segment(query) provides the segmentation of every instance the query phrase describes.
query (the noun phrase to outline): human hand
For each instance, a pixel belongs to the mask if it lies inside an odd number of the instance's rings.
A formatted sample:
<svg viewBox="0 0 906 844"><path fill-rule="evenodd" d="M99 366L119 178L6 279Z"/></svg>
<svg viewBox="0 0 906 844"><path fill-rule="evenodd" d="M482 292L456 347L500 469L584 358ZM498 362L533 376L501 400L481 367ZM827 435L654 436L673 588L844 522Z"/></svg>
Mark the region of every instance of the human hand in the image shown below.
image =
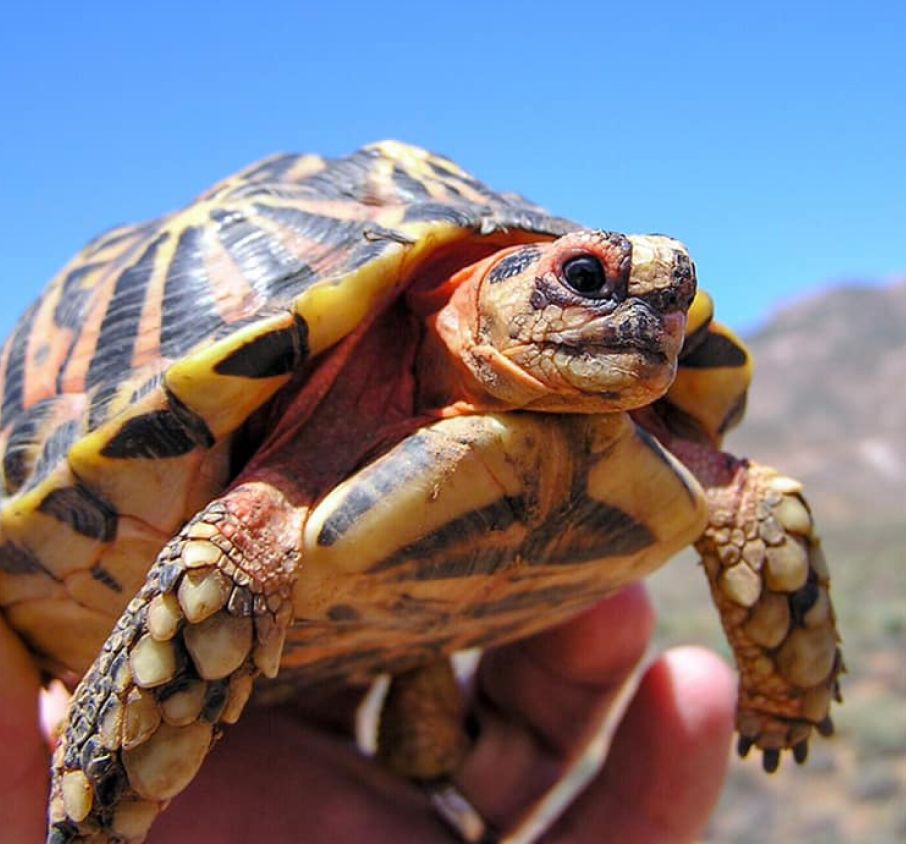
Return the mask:
<svg viewBox="0 0 906 844"><path fill-rule="evenodd" d="M148 842L307 842L416 842L448 844L456 839L436 817L420 789L393 776L356 752L348 731L353 707L334 701L325 710L300 717L300 707L250 708L211 756L194 782L175 800L152 829ZM479 669L479 696L473 707L481 733L456 778L459 789L495 828L507 831L563 773L598 725L646 649L654 619L642 587L636 585L603 602L567 624L518 643L487 652ZM683 648L668 652L647 669L621 722L603 768L543 837L545 844L581 844L611 840L627 844L646 844L694 841L710 814L724 778L735 700L734 681L728 668L715 656L701 649ZM4 683L0 741L19 750L0 774L0 789L19 798L2 801L9 818L0 816L0 830L19 830L9 841L41 840L45 802L47 757L33 716L37 680L23 660L16 661L7 630L0 665L18 673L19 685Z"/></svg>

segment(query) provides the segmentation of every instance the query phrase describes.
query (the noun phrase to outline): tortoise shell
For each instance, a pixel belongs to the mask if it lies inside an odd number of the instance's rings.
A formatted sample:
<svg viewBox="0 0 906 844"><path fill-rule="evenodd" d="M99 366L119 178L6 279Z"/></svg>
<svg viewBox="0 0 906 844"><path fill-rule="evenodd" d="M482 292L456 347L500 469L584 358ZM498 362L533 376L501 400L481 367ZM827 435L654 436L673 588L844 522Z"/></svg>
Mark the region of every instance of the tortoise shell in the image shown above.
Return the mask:
<svg viewBox="0 0 906 844"><path fill-rule="evenodd" d="M236 445L247 421L277 393L306 359L332 347L417 273L444 272L514 244L555 238L579 227L515 195L494 192L447 159L398 142L383 142L334 161L311 155L280 155L262 161L221 182L183 210L144 224L116 228L95 239L59 274L19 322L0 357L0 438L3 496L0 512L0 607L49 671L83 673L144 576L156 553L191 515L224 489L239 468ZM744 347L729 331L713 322L711 300L700 292L691 310L679 375L658 410L696 438L714 443L740 417L751 364Z"/></svg>

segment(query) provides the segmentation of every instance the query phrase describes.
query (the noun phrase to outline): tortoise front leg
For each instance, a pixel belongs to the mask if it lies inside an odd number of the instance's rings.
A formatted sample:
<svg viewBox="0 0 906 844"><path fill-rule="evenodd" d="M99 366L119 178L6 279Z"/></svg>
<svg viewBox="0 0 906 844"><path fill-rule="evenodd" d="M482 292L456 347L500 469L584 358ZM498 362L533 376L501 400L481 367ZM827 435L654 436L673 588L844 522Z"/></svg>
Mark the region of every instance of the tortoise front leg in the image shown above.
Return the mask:
<svg viewBox="0 0 906 844"><path fill-rule="evenodd" d="M772 469L685 441L673 440L670 447L690 467L705 487L709 505L709 525L696 544L739 668L740 681L737 723L741 756L754 745L762 749L765 770L776 770L781 750L791 748L798 763L805 760L812 728L827 736L833 729L829 711L832 699L840 700L838 677L843 668L835 619L828 592L831 581L801 484Z"/></svg>
<svg viewBox="0 0 906 844"><path fill-rule="evenodd" d="M149 571L145 585L130 603L72 698L64 731L53 761L48 842L102 841L142 841L155 817L194 777L224 724L234 723L242 712L257 674L275 676L292 611L291 588L298 555L300 517L274 488L261 484L245 484L210 504L166 545Z"/></svg>
<svg viewBox="0 0 906 844"><path fill-rule="evenodd" d="M567 620L603 596L646 574L700 534L705 523L704 500L689 472L624 415L555 417L548 414L499 414L444 419L420 429L331 491L317 506L305 526L305 563L296 582L296 617L308 621L303 633L292 632L284 665L306 667L315 676L321 664L330 667L378 648L387 665L400 664L405 673L393 678L382 719L378 756L403 776L423 781L443 779L453 773L467 748L459 692L442 654L470 647L497 645ZM479 840L481 826L444 812L466 840Z"/></svg>

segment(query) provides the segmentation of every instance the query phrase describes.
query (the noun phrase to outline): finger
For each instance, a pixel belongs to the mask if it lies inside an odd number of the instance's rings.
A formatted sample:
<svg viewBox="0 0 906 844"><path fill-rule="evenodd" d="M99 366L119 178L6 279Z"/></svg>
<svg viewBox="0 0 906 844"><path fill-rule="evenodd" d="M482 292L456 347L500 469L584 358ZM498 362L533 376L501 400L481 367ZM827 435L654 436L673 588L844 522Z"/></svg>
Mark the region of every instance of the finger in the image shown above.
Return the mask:
<svg viewBox="0 0 906 844"><path fill-rule="evenodd" d="M55 679L42 688L39 695L39 721L41 733L51 752L56 746L63 724L71 695L63 683Z"/></svg>
<svg viewBox="0 0 906 844"><path fill-rule="evenodd" d="M0 751L0 822L0 840L13 842L41 840L46 826L45 814L49 757L40 729L38 715L39 675L26 649L0 616Z"/></svg>
<svg viewBox="0 0 906 844"><path fill-rule="evenodd" d="M297 691L287 700L280 704L282 710L312 727L342 737L353 738L356 734L357 722L363 699L369 691L369 686L356 685L322 689L314 688Z"/></svg>
<svg viewBox="0 0 906 844"><path fill-rule="evenodd" d="M703 649L688 647L670 651L648 669L618 729L604 768L556 825L547 839L552 844L587 844L600 841L604 829L608 839L627 844L674 844L694 841L710 815L717 800L725 774L735 709L735 682L731 671L717 656Z"/></svg>
<svg viewBox="0 0 906 844"><path fill-rule="evenodd" d="M488 821L500 828L508 827L559 778L568 762L586 742L645 651L653 624L653 613L643 587L635 585L603 601L567 624L487 654L479 669L477 715L481 725L481 734L456 779L459 786Z"/></svg>
<svg viewBox="0 0 906 844"><path fill-rule="evenodd" d="M187 844L203 841L215 841L224 844L264 841L274 844L288 844L302 840L309 844L367 841L371 844L395 844L402 841L417 841L426 844L449 844L452 840L431 810L420 789L382 770L345 741L311 728L284 708L251 707L225 737L184 793L180 794L152 828L148 843Z"/></svg>

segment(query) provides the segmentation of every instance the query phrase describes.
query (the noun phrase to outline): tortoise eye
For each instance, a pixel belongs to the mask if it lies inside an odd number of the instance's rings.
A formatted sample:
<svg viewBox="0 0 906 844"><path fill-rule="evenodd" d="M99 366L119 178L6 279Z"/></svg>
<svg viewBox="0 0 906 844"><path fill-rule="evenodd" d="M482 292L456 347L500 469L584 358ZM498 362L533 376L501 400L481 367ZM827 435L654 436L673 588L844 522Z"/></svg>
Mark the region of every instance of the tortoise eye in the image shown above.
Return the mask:
<svg viewBox="0 0 906 844"><path fill-rule="evenodd" d="M582 255L566 260L562 267L562 276L567 285L575 292L586 298L598 299L610 297L613 292L613 286L608 279L604 268L598 258L591 255Z"/></svg>

